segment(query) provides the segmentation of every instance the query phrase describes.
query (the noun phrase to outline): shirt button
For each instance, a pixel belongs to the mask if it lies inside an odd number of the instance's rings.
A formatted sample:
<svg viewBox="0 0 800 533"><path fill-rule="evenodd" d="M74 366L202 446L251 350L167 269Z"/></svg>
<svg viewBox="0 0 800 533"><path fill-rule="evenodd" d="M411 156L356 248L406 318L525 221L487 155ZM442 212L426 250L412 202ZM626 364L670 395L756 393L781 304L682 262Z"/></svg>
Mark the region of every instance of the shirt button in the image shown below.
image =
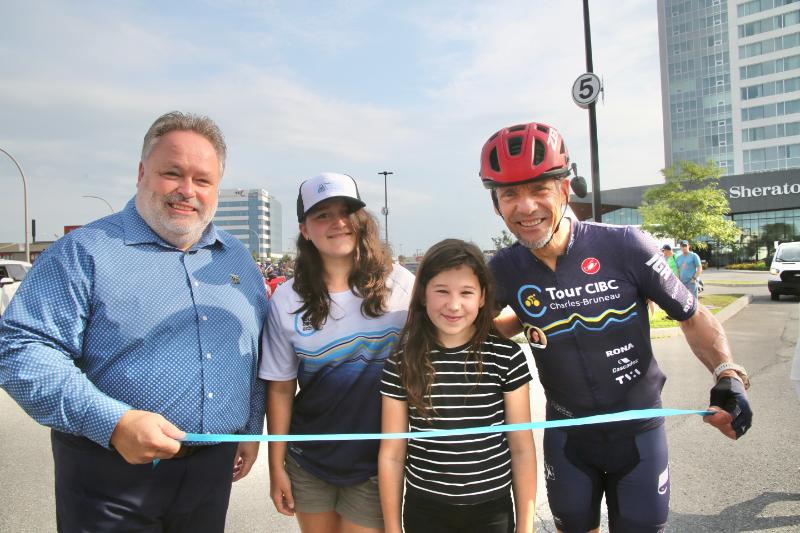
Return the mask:
<svg viewBox="0 0 800 533"><path fill-rule="evenodd" d="M208 396L209 399L213 398L214 394L213 392L209 392L207 396Z"/></svg>
<svg viewBox="0 0 800 533"><path fill-rule="evenodd" d="M199 282L195 280L193 283L195 287L198 287L199 286Z"/></svg>
<svg viewBox="0 0 800 533"><path fill-rule="evenodd" d="M211 354L210 352L205 354L206 359L212 359L212 352Z"/></svg>
<svg viewBox="0 0 800 533"><path fill-rule="evenodd" d="M201 318L201 320L206 321L208 320L208 317L206 315L202 315Z"/></svg>

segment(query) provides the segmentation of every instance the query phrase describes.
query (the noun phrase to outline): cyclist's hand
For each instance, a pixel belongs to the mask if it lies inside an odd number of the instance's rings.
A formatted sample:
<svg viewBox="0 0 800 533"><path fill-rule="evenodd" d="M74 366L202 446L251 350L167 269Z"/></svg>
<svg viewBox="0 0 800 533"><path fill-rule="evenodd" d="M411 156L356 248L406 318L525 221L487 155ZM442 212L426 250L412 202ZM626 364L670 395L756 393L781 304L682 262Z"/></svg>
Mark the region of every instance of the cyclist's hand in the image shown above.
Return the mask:
<svg viewBox="0 0 800 533"><path fill-rule="evenodd" d="M724 434L730 438L737 439L746 433L752 424L752 412L744 386L738 379L723 376L710 391L710 410L719 411L713 415L706 415L703 420L716 427Z"/></svg>

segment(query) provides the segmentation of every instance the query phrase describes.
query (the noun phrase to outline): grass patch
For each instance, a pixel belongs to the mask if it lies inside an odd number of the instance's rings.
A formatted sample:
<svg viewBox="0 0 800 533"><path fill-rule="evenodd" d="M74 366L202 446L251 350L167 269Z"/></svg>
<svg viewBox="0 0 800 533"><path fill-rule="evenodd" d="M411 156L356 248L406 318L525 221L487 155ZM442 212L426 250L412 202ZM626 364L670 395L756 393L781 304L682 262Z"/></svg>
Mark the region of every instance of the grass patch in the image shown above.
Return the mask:
<svg viewBox="0 0 800 533"><path fill-rule="evenodd" d="M708 295L702 294L699 299L701 304L705 305L713 314L715 314L742 296L741 294L718 294ZM669 319L663 310L657 308L655 313L650 318L650 325L651 329L678 327L678 322L674 320Z"/></svg>

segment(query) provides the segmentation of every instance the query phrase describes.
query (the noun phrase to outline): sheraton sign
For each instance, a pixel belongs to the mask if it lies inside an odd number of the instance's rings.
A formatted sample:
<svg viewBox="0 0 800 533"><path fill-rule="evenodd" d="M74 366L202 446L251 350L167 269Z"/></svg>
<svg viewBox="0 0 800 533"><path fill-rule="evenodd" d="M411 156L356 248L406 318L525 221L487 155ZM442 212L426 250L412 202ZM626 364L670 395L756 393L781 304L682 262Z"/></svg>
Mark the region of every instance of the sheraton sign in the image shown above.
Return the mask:
<svg viewBox="0 0 800 533"><path fill-rule="evenodd" d="M729 201L731 214L757 213L793 209L800 209L800 168L786 169L743 174L720 176L718 184L719 190L723 191ZM637 209L642 203L643 194L652 185L644 185L620 189L604 190L602 198L605 213L621 208ZM592 216L591 201L571 196L570 205L579 218L584 219Z"/></svg>
<svg viewBox="0 0 800 533"><path fill-rule="evenodd" d="M800 194L800 183L784 183L783 184L756 186L750 187L743 185L733 186L727 189L729 199L738 199L790 195Z"/></svg>

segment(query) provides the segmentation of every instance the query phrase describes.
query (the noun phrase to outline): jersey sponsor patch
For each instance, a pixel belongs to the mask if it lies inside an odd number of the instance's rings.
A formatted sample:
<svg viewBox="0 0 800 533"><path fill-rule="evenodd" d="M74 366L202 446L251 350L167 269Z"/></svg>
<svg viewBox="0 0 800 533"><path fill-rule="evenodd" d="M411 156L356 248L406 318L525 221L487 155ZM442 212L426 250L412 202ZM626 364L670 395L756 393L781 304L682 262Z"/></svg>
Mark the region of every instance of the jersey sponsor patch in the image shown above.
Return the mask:
<svg viewBox="0 0 800 533"><path fill-rule="evenodd" d="M646 265L650 267L664 279L667 280L672 273L665 258L662 253L658 252L650 257L645 263Z"/></svg>
<svg viewBox="0 0 800 533"><path fill-rule="evenodd" d="M658 486L658 493L662 495L666 493L669 486L669 476L668 467L659 475Z"/></svg>
<svg viewBox="0 0 800 533"><path fill-rule="evenodd" d="M588 257L582 261L581 265L581 269L585 274L589 275L593 275L600 271L601 266L600 263L596 258L592 257Z"/></svg>
<svg viewBox="0 0 800 533"><path fill-rule="evenodd" d="M518 301L521 307L526 314L533 318L537 318L543 315L547 309L546 307L542 305L542 289L535 285L523 285L518 289L517 294Z"/></svg>

